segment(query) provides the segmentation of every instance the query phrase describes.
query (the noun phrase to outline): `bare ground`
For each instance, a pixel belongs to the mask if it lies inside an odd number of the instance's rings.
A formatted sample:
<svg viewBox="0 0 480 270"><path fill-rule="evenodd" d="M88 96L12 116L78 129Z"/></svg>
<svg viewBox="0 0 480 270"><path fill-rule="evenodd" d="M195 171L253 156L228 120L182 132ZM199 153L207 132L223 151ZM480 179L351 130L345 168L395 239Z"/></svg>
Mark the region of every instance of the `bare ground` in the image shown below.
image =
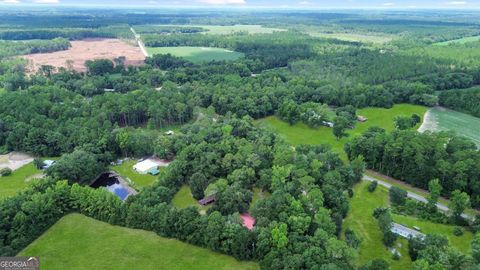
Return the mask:
<svg viewBox="0 0 480 270"><path fill-rule="evenodd" d="M72 46L68 50L49 53L30 54L22 57L28 61L28 68L29 72L35 72L43 65L50 65L58 68L62 67L80 72L86 72L85 62L88 60L103 59L108 59L112 60L121 56L126 57L125 66L139 66L143 64L145 57L140 48L132 45L119 39L86 39L79 41L72 41L70 42Z"/></svg>
<svg viewBox="0 0 480 270"><path fill-rule="evenodd" d="M11 153L4 155L0 155L0 169L8 167L9 168L13 170L15 170L33 161L33 157L32 157L27 154L16 152L11 152Z"/></svg>

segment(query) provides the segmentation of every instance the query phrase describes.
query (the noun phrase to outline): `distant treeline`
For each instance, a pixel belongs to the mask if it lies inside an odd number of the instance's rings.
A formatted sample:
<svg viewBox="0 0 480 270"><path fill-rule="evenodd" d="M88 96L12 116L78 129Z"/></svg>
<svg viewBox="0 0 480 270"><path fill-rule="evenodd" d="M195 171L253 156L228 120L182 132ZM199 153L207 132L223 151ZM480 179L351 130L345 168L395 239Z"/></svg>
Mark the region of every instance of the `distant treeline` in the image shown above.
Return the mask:
<svg viewBox="0 0 480 270"><path fill-rule="evenodd" d="M65 38L71 40L78 40L88 38L114 38L118 37L123 38L134 38L133 34L128 27L129 26L116 26L93 29L82 28L74 29L59 28L45 29L32 29L10 30L0 30L0 39L5 40L30 40L37 39L48 40L56 38Z"/></svg>
<svg viewBox="0 0 480 270"><path fill-rule="evenodd" d="M71 46L69 40L62 38L55 38L51 40L39 40L17 41L0 41L0 59L4 57L19 55L29 54L34 53L45 53L58 51L63 50L67 50Z"/></svg>

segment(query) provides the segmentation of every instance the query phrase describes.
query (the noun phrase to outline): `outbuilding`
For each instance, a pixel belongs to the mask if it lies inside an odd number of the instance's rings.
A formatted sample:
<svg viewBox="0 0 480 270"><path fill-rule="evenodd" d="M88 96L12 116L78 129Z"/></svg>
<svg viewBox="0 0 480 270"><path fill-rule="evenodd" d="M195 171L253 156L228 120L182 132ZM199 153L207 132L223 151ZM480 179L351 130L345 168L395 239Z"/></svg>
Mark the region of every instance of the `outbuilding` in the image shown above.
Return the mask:
<svg viewBox="0 0 480 270"><path fill-rule="evenodd" d="M133 168L135 171L141 174L146 174L150 172L148 171L152 171L158 169L158 163L153 161L149 159L146 159L134 165Z"/></svg>

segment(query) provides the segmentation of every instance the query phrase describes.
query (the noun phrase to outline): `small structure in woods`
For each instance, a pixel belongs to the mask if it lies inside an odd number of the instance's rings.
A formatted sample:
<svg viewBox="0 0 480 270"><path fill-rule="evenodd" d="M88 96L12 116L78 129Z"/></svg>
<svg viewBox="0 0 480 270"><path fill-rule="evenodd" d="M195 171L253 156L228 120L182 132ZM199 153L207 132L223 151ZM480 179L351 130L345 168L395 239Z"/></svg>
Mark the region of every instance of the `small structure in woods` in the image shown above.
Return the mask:
<svg viewBox="0 0 480 270"><path fill-rule="evenodd" d="M165 132L165 135L170 135L168 136L173 135L174 135L174 131L170 130L169 130Z"/></svg>
<svg viewBox="0 0 480 270"><path fill-rule="evenodd" d="M241 219L242 217L243 222L243 226L250 230L252 230L256 221L249 213L242 213L244 214L240 214Z"/></svg>
<svg viewBox="0 0 480 270"><path fill-rule="evenodd" d="M47 169L51 167L51 166L55 164L56 161L52 160L47 160L43 161L43 164L42 169Z"/></svg>
<svg viewBox="0 0 480 270"><path fill-rule="evenodd" d="M205 206L214 202L215 202L216 198L216 194L212 194L212 195L206 197L198 201L199 204L203 206Z"/></svg>

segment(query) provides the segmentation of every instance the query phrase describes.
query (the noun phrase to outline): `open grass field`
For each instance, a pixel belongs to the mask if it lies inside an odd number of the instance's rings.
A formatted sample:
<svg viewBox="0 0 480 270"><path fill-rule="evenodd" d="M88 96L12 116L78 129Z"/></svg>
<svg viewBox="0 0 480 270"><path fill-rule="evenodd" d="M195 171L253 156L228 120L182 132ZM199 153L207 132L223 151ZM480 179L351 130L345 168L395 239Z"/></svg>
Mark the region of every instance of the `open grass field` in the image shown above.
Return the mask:
<svg viewBox="0 0 480 270"><path fill-rule="evenodd" d="M355 128L347 131L350 136L337 140L333 134L332 129L324 126L314 129L309 127L303 123L298 123L292 126L276 117L272 116L258 120L257 123L266 127L274 130L284 137L287 142L293 145L306 144L327 144L331 145L333 150L340 154L342 158L346 159L346 155L343 149L344 145L349 139L366 131L369 127L376 126L386 129L388 131L394 130L394 117L400 115L405 115L409 116L414 113L422 117L427 109L426 107L407 104L399 104L389 109L381 108L366 108L358 110L356 114L368 117L367 121L363 123L357 122Z"/></svg>
<svg viewBox="0 0 480 270"><path fill-rule="evenodd" d="M175 56L184 58L192 62L197 63L213 61L226 61L235 60L239 58L243 57L243 53L236 52L221 48L197 47L193 47L182 46L178 47L147 47L147 51L149 55L160 54L171 54Z"/></svg>
<svg viewBox="0 0 480 270"><path fill-rule="evenodd" d="M373 193L368 192L367 188L369 183L362 182L354 187L354 195L350 201L350 210L345 220L343 226L344 230L348 228L352 229L362 240L358 253L357 265L362 265L372 259L379 258L385 259L391 266L392 270L411 269L411 261L408 255L408 244L406 240L402 239L397 240L398 244L402 246L399 249L401 256L400 260L396 261L392 259L392 254L384 245L382 241L382 234L379 229L377 221L372 215L375 208L388 205L388 190L379 185Z"/></svg>
<svg viewBox="0 0 480 270"><path fill-rule="evenodd" d="M452 246L465 253L471 252L471 242L473 238L473 234L469 231L465 231L462 236L456 236L453 234L454 226L433 223L428 221L420 220L416 218L407 216L397 215L393 215L393 220L398 223L410 227L416 226L420 228L422 233L431 234L439 234L444 236L448 238L449 242Z"/></svg>
<svg viewBox="0 0 480 270"><path fill-rule="evenodd" d="M156 181L157 177L158 176L153 176L149 174L140 174L136 172L132 167L136 164L136 160L129 160L124 162L123 163L123 164L115 166L112 167L112 170L116 171L119 175L125 178L127 178L134 182L136 186L142 187L151 185L152 183Z"/></svg>
<svg viewBox="0 0 480 270"><path fill-rule="evenodd" d="M180 188L180 189L175 195L172 200L172 204L176 207L180 209L187 208L185 207L193 206L198 208L200 213L204 214L211 206L212 205L202 206L193 198L193 197L189 186L185 185Z"/></svg>
<svg viewBox="0 0 480 270"><path fill-rule="evenodd" d="M22 57L28 61L28 68L30 72L36 72L41 65L50 65L56 67L64 67L68 69L72 69L79 72L84 72L88 69L85 66L85 61L99 59L108 59L112 60L123 55L126 58L125 65L139 66L143 64L145 57L139 48L119 39L84 39L86 40L71 41L71 46L68 50L49 53L30 54Z"/></svg>
<svg viewBox="0 0 480 270"><path fill-rule="evenodd" d="M388 42L392 40L394 36L384 35L363 34L357 33L340 33L342 32L334 33L328 33L322 32L308 31L307 33L310 35L314 37L329 38L347 41L356 42L368 43L383 44Z"/></svg>
<svg viewBox="0 0 480 270"><path fill-rule="evenodd" d="M379 185L373 193L368 192L367 188L369 184L368 182L361 182L354 187L354 195L350 201L351 208L347 217L344 222L344 230L347 228L353 229L362 239L362 243L359 252L358 263L362 264L374 258L383 258L391 264L392 269L410 269L411 262L408 253L408 244L405 239L399 238L397 245L402 244L399 250L402 255L401 259L398 261L391 259L391 254L384 246L382 242L382 235L379 230L377 221L372 216L373 210L378 207L385 207L389 205L389 199L388 190L384 187ZM458 237L453 235L454 226L434 223L427 221L418 219L414 217L393 214L393 221L411 227L418 226L423 233L432 234L439 234L447 237L452 246L463 252L470 252L470 244L473 237L471 232L465 231L464 235Z"/></svg>
<svg viewBox="0 0 480 270"><path fill-rule="evenodd" d="M42 269L57 270L63 269L80 270L100 269L111 270L150 269L154 270L213 269L234 269L247 270L260 269L255 262L240 262L233 258L175 240L161 237L152 232L130 229L111 225L77 214L70 214L61 219L45 233L19 254L21 256L37 256L41 258Z"/></svg>
<svg viewBox="0 0 480 270"><path fill-rule="evenodd" d="M420 133L427 130L432 131L445 131L450 130L454 131L459 135L465 136L473 141L480 147L480 118L475 117L470 115L440 107L436 107L430 109L427 113L423 124L419 129Z"/></svg>
<svg viewBox="0 0 480 270"><path fill-rule="evenodd" d="M267 191L263 191L259 188L256 188L256 186L253 190L253 195L252 200L250 204L250 209L254 206L257 201L270 196L272 195Z"/></svg>
<svg viewBox="0 0 480 270"><path fill-rule="evenodd" d="M452 40L441 42L434 43L433 45L440 46L446 46L452 44L462 44L470 42L478 41L480 40L480 36L469 36L471 37L466 37L459 39Z"/></svg>
<svg viewBox="0 0 480 270"><path fill-rule="evenodd" d="M14 195L20 191L28 186L28 184L36 178L41 178L43 173L34 166L33 162L31 162L23 166L18 169L13 171L11 175L2 177L0 177L0 200Z"/></svg>

